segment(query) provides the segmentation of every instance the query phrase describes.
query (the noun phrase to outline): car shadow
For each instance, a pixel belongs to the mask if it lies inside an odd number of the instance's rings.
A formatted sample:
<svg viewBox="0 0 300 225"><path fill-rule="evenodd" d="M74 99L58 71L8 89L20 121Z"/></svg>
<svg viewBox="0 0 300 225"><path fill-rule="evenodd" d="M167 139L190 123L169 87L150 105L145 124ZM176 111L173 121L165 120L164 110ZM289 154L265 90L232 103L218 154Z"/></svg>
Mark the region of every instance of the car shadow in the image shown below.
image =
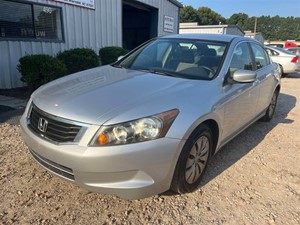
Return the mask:
<svg viewBox="0 0 300 225"><path fill-rule="evenodd" d="M288 78L286 79L293 78L297 78L295 79L300 78L300 74L289 74L285 76L284 79L285 79Z"/></svg>
<svg viewBox="0 0 300 225"><path fill-rule="evenodd" d="M199 187L200 188L208 183L223 172L233 165L258 145L265 138L267 134L273 130L277 125L282 123L287 124L293 123L294 121L287 118L288 113L295 107L296 103L296 97L280 93L278 98L277 107L274 116L270 122L262 122L258 121L249 127L218 151L211 159ZM165 195L175 195L177 194L171 191L168 191L162 194ZM256 135L259 133L261 135Z"/></svg>
<svg viewBox="0 0 300 225"><path fill-rule="evenodd" d="M19 125L19 121L21 117L24 112L25 108L13 109L12 107L10 110L4 111L5 110L1 111L0 109L0 124L3 123L7 123L13 125Z"/></svg>
<svg viewBox="0 0 300 225"><path fill-rule="evenodd" d="M277 107L273 119L269 122L262 122L258 121L252 125L236 137L222 148L211 160L209 164L205 175L199 187L203 186L234 164L243 157L247 154L258 145L266 136L270 132L279 124L289 124L295 122L287 118L288 113L295 107L296 103L296 97L280 93L278 98ZM257 134L260 133L259 137ZM242 145L239 143L243 143Z"/></svg>

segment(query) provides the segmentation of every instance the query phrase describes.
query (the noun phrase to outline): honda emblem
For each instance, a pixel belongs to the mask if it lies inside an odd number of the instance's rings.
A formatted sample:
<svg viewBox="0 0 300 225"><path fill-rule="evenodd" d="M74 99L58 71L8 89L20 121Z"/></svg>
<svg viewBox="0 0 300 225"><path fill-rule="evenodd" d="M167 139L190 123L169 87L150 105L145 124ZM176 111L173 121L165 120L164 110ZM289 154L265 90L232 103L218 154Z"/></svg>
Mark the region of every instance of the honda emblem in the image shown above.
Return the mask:
<svg viewBox="0 0 300 225"><path fill-rule="evenodd" d="M38 129L43 133L45 133L47 129L48 123L48 121L47 120L43 118L39 118L38 125Z"/></svg>

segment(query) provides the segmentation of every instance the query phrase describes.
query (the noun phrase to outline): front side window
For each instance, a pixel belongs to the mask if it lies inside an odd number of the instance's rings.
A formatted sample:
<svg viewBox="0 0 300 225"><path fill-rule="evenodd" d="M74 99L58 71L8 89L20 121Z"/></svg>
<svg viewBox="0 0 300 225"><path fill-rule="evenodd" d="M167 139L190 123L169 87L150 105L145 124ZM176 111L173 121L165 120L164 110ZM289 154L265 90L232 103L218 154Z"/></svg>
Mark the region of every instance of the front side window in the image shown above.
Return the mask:
<svg viewBox="0 0 300 225"><path fill-rule="evenodd" d="M0 38L7 39L11 38L34 39L48 40L61 41L63 40L62 23L61 16L61 8L51 6L43 5L32 3L28 3L2 0L0 3Z"/></svg>
<svg viewBox="0 0 300 225"><path fill-rule="evenodd" d="M256 69L259 69L266 66L270 63L269 58L268 58L265 50L264 49L264 48L257 44L252 43L250 44L253 52L256 66Z"/></svg>
<svg viewBox="0 0 300 225"><path fill-rule="evenodd" d="M253 70L253 69L250 50L247 43L245 42L240 44L235 47L231 62L230 67L230 71L231 75L237 70L241 70L239 69L246 70Z"/></svg>

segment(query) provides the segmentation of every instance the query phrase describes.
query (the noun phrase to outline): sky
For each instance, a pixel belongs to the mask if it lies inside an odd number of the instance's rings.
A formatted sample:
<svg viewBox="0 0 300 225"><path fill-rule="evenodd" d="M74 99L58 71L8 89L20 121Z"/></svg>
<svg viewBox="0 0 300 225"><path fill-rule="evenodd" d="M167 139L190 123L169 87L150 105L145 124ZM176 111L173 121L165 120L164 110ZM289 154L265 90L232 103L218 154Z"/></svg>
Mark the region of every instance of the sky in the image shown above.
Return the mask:
<svg viewBox="0 0 300 225"><path fill-rule="evenodd" d="M200 7L207 7L219 14L227 19L232 15L236 13L246 13L249 17L256 16L258 17L263 16L270 16L272 17L277 15L281 17L287 17L289 16L300 17L300 0L177 0L186 6L190 5L197 10Z"/></svg>

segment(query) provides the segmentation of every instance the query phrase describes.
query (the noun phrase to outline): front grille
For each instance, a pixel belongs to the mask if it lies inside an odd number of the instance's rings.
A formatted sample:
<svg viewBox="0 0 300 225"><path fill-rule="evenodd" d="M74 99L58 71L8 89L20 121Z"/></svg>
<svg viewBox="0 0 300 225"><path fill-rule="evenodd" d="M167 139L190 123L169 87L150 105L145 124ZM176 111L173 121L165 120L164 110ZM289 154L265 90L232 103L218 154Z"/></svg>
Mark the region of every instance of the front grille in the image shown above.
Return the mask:
<svg viewBox="0 0 300 225"><path fill-rule="evenodd" d="M56 163L47 159L43 157L31 150L30 151L30 152L34 159L40 164L47 169L58 175L70 180L74 181L74 175L72 169L69 168Z"/></svg>
<svg viewBox="0 0 300 225"><path fill-rule="evenodd" d="M74 142L77 135L82 127L78 125L73 124L67 120L63 121L62 122L63 119L56 117L44 112L38 108L34 105L32 105L32 108L29 117L29 123L28 125L31 130L35 133L45 138L53 141L59 143Z"/></svg>

